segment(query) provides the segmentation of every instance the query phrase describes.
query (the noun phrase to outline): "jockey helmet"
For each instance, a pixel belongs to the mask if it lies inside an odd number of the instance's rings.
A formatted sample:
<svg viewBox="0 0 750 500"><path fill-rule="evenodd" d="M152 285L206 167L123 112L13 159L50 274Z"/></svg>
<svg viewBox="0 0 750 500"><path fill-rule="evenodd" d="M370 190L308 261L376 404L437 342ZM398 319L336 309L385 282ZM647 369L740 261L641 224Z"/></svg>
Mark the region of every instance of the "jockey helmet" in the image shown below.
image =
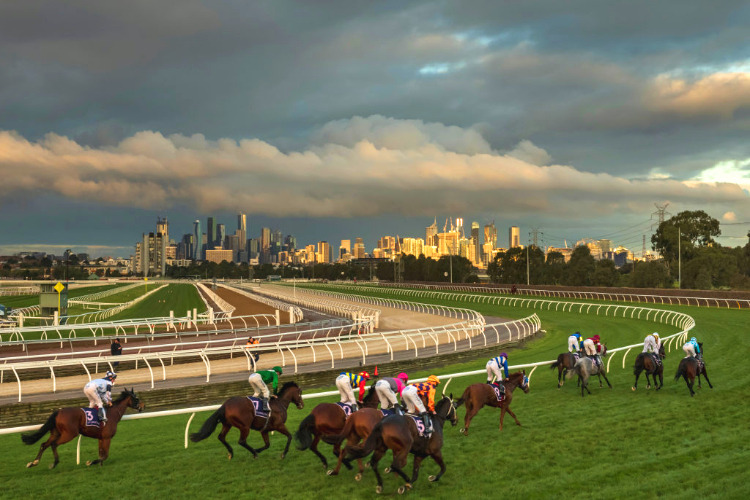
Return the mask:
<svg viewBox="0 0 750 500"><path fill-rule="evenodd" d="M508 358L507 353L503 352L499 354L501 355L500 356L506 359Z"/></svg>
<svg viewBox="0 0 750 500"><path fill-rule="evenodd" d="M107 371L105 376L104 378L108 379L111 381L112 381L117 378L117 374L111 371Z"/></svg>
<svg viewBox="0 0 750 500"><path fill-rule="evenodd" d="M597 334L592 337L596 342L600 342L600 336Z"/></svg>
<svg viewBox="0 0 750 500"><path fill-rule="evenodd" d="M427 380L427 384L428 383L435 385L439 385L440 383L440 382L437 376L433 375L430 375Z"/></svg>
<svg viewBox="0 0 750 500"><path fill-rule="evenodd" d="M580 338L581 337L580 332L576 331L573 335Z"/></svg>
<svg viewBox="0 0 750 500"><path fill-rule="evenodd" d="M370 374L366 371L363 371L359 373L359 376L365 378L365 379L369 379L370 378Z"/></svg>
<svg viewBox="0 0 750 500"><path fill-rule="evenodd" d="M282 374L282 368L278 366L275 366L271 369L274 371L278 374Z"/></svg>
<svg viewBox="0 0 750 500"><path fill-rule="evenodd" d="M402 372L398 374L397 377L398 378L404 381L404 382L408 381L408 376L406 373Z"/></svg>
<svg viewBox="0 0 750 500"><path fill-rule="evenodd" d="M652 335L657 339L659 339L659 335L658 332L653 332Z"/></svg>
<svg viewBox="0 0 750 500"><path fill-rule="evenodd" d="M689 340L692 342L698 343L697 342L697 338L695 337L693 337Z"/></svg>

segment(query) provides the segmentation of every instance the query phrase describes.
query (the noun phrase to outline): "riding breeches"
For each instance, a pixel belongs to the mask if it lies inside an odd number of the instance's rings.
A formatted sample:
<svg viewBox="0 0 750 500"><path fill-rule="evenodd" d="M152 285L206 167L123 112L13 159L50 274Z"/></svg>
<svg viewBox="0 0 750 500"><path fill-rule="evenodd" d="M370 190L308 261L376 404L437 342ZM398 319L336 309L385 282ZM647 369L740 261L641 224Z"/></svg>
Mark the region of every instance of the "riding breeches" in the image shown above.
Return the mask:
<svg viewBox="0 0 750 500"><path fill-rule="evenodd" d="M586 339L584 342L584 350L586 354L586 355L593 356L597 354L596 347L593 341Z"/></svg>
<svg viewBox="0 0 750 500"><path fill-rule="evenodd" d="M270 397L270 393L268 387L263 381L261 375L257 373L254 373L249 376L248 380L254 391L253 393L253 397L258 397L260 393L263 398L267 399Z"/></svg>
<svg viewBox="0 0 750 500"><path fill-rule="evenodd" d="M649 335L644 342L644 346L643 353L650 353L659 354L659 346L653 336Z"/></svg>
<svg viewBox="0 0 750 500"><path fill-rule="evenodd" d="M385 380L379 380L375 385L375 390L379 398L381 407L382 409L386 409L398 403L398 400L396 395L390 386L389 382Z"/></svg>
<svg viewBox="0 0 750 500"><path fill-rule="evenodd" d="M403 389L401 395L402 399L406 405L407 411L409 413L422 413L426 412L424 404L419 396L417 388L414 386L408 386Z"/></svg>
<svg viewBox="0 0 750 500"><path fill-rule="evenodd" d="M683 349L686 354L686 357L693 356L691 357L696 357L696 354L695 349L692 343L687 343L683 345Z"/></svg>
<svg viewBox="0 0 750 500"><path fill-rule="evenodd" d="M493 374L496 379L499 382L503 380L503 374L502 370L498 365L494 358L488 361L486 365L487 377L488 381L492 380Z"/></svg>
<svg viewBox="0 0 750 500"><path fill-rule="evenodd" d="M579 351L579 342L578 338L574 336L570 336L568 339L568 346L569 352L574 353Z"/></svg>
<svg viewBox="0 0 750 500"><path fill-rule="evenodd" d="M101 398L95 386L90 386L86 385L83 390L84 393L87 397L89 401L89 407L96 407L103 408L103 403Z"/></svg>
<svg viewBox="0 0 750 500"><path fill-rule="evenodd" d="M347 375L342 374L337 377L335 382L336 386L340 393L341 397L341 403L358 404L353 392L350 379Z"/></svg>

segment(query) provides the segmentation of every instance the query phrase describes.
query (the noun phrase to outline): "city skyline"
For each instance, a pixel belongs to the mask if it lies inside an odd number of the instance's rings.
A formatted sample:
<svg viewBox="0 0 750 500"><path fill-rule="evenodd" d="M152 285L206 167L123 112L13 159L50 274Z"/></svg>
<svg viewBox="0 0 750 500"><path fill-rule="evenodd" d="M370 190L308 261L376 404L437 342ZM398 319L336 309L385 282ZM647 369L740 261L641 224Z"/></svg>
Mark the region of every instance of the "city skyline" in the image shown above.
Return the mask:
<svg viewBox="0 0 750 500"><path fill-rule="evenodd" d="M501 240L508 226L518 225L522 243L535 229L555 245L647 224L655 205L669 203L670 213L701 209L724 224L721 244L735 247L744 241L750 214L750 65L746 45L750 11L743 2L669 1L619 4L586 0L560 6L559 2L327 2L301 11L297 2L250 3L185 1L126 4L83 1L73 7L48 0L0 7L0 212L0 253L77 248L92 254L121 254L161 214L181 228L213 215L232 228L237 211L248 214L248 227L278 227L306 242L335 242L361 235L369 249L381 235L415 234L425 219L461 216L469 224L496 221Z"/></svg>

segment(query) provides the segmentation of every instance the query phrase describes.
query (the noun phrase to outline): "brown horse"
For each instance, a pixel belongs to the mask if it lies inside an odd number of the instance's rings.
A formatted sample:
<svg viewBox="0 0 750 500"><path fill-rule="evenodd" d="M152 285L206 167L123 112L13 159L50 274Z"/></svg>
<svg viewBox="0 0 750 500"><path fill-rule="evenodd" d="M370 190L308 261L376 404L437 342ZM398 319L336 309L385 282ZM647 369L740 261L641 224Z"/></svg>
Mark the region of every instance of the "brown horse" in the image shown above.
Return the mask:
<svg viewBox="0 0 750 500"><path fill-rule="evenodd" d="M647 379L647 389L651 389L651 384L649 380L649 374L653 377L655 387L657 374L659 378L659 384L656 389L658 392L663 386L663 363L656 363L652 354L641 352L636 358L634 367L635 383L631 390L635 391L637 388L637 384L640 374L645 371L646 381ZM662 360L666 358L664 345L662 344L659 349L658 357Z"/></svg>
<svg viewBox="0 0 750 500"><path fill-rule="evenodd" d="M44 425L39 430L21 436L23 442L30 445L36 442L49 431L50 435L49 439L41 445L39 452L35 459L27 464L29 468L38 465L43 452L51 446L54 456L54 461L49 468L54 468L59 463L58 446L70 441L80 434L89 437L99 439L99 448L98 459L86 462L87 465L102 464L108 458L110 443L117 430L117 425L128 408L136 409L140 412L144 407L132 389L125 389L107 412L108 420L105 424L98 426L87 426L84 412L79 407L72 407L62 408L53 412Z"/></svg>
<svg viewBox="0 0 750 500"><path fill-rule="evenodd" d="M519 386L525 393L529 393L529 381L525 374L525 370L513 373L506 379L503 382L505 389L505 396L502 401L498 401L495 393L490 384L482 383L473 384L466 388L461 398L456 401L456 409L462 404L466 404L465 426L459 431L467 436L471 421L478 412L484 406L501 407L501 412L499 426L499 430L502 430L504 417L506 412L510 414L514 419L517 425L521 425L513 411L510 408L513 390Z"/></svg>
<svg viewBox="0 0 750 500"><path fill-rule="evenodd" d="M570 370L574 367L576 362L579 358L572 353L568 352L566 353L562 353L558 356L557 361L553 363L550 367L551 369L558 368L558 388L562 387L564 383L564 379L567 374L568 370Z"/></svg>
<svg viewBox="0 0 750 500"><path fill-rule="evenodd" d="M383 418L383 414L380 410L372 408L363 408L349 415L342 431L341 435L331 437L337 439L341 442L346 438L347 444L340 450L338 461L334 469L327 471L328 476L338 475L339 471L347 453L348 449L367 439L374 428ZM364 470L362 460L358 458L358 463L359 471L355 477L357 481L361 480Z"/></svg>
<svg viewBox="0 0 750 500"><path fill-rule="evenodd" d="M270 441L268 435L270 431L278 431L287 437L286 445L281 455L282 460L286 455L289 449L292 437L285 425L287 418L287 412L290 402L294 402L298 409L303 409L302 391L296 383L291 381L285 383L279 392L279 396L271 398L269 402L271 412L268 419L257 416L251 400L246 396L233 397L229 399L213 414L205 421L199 432L191 434L191 441L197 442L209 437L213 432L220 421L223 426L218 436L219 441L227 448L229 460L233 459L233 448L226 442L225 437L232 427L237 427L240 432L240 439L238 443L252 453L255 458L259 453L270 447ZM251 429L259 431L265 443L263 447L254 450L246 441Z"/></svg>
<svg viewBox="0 0 750 500"><path fill-rule="evenodd" d="M389 449L393 451L393 461L390 467L386 468L385 473L393 472L399 475L406 483L397 490L401 494L412 487L413 483L417 480L422 460L426 457L431 457L440 466L440 473L428 477L431 482L438 481L445 472L446 468L442 455L444 421L448 420L455 426L457 422L457 413L451 396L444 396L435 406L436 412L432 419L433 423L433 433L429 436L420 436L413 418L405 415L389 415L378 423L368 437L363 446L348 448L349 455L354 458L361 458L373 452L373 456L370 463L378 481L376 492L381 493L383 489L383 481L378 469L378 463ZM406 466L409 453L415 454L411 479L402 471Z"/></svg>
<svg viewBox="0 0 750 500"><path fill-rule="evenodd" d="M675 382L682 376L686 383L691 396L694 396L695 392L693 388L696 376L698 379L698 387L701 388L700 374L702 374L708 383L711 390L713 387L707 375L705 364L702 359L697 359L694 357L690 356L682 359L679 364L675 377ZM702 344L699 344L702 352Z"/></svg>
<svg viewBox="0 0 750 500"><path fill-rule="evenodd" d="M320 441L333 445L333 453L337 460L340 455L342 439L337 436L342 434L347 419L343 409L335 403L319 403L309 415L302 420L295 435L297 442L297 448L302 451L309 449L319 457L326 469L328 466L327 460L316 447ZM377 408L379 401L373 384L363 399L363 408ZM348 460L344 459L344 464L348 469L352 469Z"/></svg>

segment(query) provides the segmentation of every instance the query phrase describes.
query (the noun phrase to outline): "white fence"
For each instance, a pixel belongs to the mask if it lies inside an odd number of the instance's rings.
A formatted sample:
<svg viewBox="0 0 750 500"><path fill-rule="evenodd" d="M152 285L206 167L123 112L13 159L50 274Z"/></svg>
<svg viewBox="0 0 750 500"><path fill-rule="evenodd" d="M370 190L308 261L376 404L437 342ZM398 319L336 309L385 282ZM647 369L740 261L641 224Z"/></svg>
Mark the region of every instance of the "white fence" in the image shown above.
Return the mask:
<svg viewBox="0 0 750 500"><path fill-rule="evenodd" d="M235 306L230 304L218 295L212 290L201 283L197 283L196 285L199 290L199 292L208 297L218 308L221 314L223 312L223 316L227 318L231 318L232 314L236 309Z"/></svg>
<svg viewBox="0 0 750 500"><path fill-rule="evenodd" d="M232 286L220 285L235 292L243 295L253 300L275 308L279 310L286 310L289 314L290 323L296 323L301 321L305 318L301 308L279 300L275 300L254 292L259 288L242 284L236 284Z"/></svg>
<svg viewBox="0 0 750 500"><path fill-rule="evenodd" d="M40 293L40 287L35 286L25 287L0 287L0 297L5 296L31 295L38 294Z"/></svg>
<svg viewBox="0 0 750 500"><path fill-rule="evenodd" d="M98 301L99 299L125 292L135 288L145 286L145 283L135 283L127 285L114 287L103 291L81 296L68 300L68 304L83 304L87 302L91 302Z"/></svg>

